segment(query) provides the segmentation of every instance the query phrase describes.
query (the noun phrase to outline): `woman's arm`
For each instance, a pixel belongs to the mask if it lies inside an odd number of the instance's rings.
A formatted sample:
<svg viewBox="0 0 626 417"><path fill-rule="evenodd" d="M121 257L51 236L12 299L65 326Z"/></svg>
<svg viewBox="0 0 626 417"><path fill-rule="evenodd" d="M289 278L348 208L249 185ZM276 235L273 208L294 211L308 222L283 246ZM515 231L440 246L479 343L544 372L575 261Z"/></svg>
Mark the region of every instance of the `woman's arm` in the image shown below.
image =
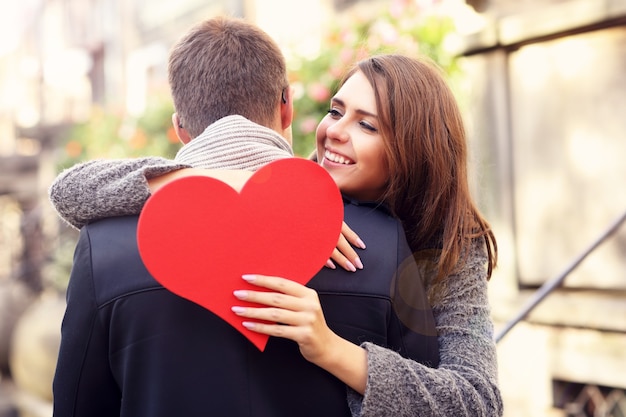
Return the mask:
<svg viewBox="0 0 626 417"><path fill-rule="evenodd" d="M49 198L57 212L63 219L74 227L79 228L91 221L107 217L138 214L150 195L147 181L151 178L189 166L163 158L153 157L133 159L113 160L95 160L79 164L62 172L53 182L49 190Z"/></svg>
<svg viewBox="0 0 626 417"><path fill-rule="evenodd" d="M145 158L109 160L95 160L79 164L62 172L53 182L49 190L50 200L60 216L74 227L79 228L92 221L107 217L139 214L149 196L164 185L178 178L189 176L208 176L225 182L239 192L253 172L241 170L214 170L195 168L160 157L147 157Z"/></svg>
<svg viewBox="0 0 626 417"><path fill-rule="evenodd" d="M252 171L196 168L160 157L147 157L143 158L108 160L95 160L79 164L62 172L53 182L49 190L49 198L61 218L74 227L79 228L90 222L108 217L139 214L150 195L166 184L178 178L189 176L206 176L217 179L240 191L248 179L253 175ZM365 245L358 236L344 223L337 247L330 257L343 268L352 271L364 268L359 257L350 244L364 249ZM327 266L334 268L334 263L330 259Z"/></svg>
<svg viewBox="0 0 626 417"><path fill-rule="evenodd" d="M440 350L440 363L438 368L431 368L401 356L394 351L369 343L357 346L333 333L326 325L316 292L311 289L283 278L255 275L250 282L272 291L235 291L236 298L266 305L260 308L234 306L233 312L251 320L244 325L253 331L294 340L305 358L333 374L352 389L348 394L348 402L353 416L372 416L477 417L501 417L503 406L497 383L496 352L487 298L486 255L483 242L475 245L463 270L457 275L450 277L439 299L433 306Z"/></svg>
<svg viewBox="0 0 626 417"><path fill-rule="evenodd" d="M340 337L327 326L317 292L310 288L285 278L259 275L246 275L242 277L247 281L271 291L235 291L234 295L241 300L262 304L269 307L250 307L232 306L233 313L254 321L244 321L243 325L253 331L273 336L290 339L298 343L300 351L305 359L325 369L353 389L361 393L365 391L367 376L367 361L365 349ZM270 323L263 323L256 320L262 320Z"/></svg>
<svg viewBox="0 0 626 417"><path fill-rule="evenodd" d="M494 417L503 415L503 404L497 384L497 364L495 343L493 339L493 328L487 299L486 258L484 242L477 240L463 269L458 275L450 276L440 297L432 306L437 328L440 351L440 363L438 368L434 369L404 358L394 352L369 343L362 345L367 350L368 366L368 376L367 387L363 396L354 391L349 393L348 398L353 416L423 416Z"/></svg>

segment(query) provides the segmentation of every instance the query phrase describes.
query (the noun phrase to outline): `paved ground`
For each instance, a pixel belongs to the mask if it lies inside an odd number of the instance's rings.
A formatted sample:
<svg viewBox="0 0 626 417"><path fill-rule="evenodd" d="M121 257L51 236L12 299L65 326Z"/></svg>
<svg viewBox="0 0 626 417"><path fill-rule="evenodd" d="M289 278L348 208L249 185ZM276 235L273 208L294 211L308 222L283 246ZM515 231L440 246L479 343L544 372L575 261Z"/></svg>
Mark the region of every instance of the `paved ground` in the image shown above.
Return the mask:
<svg viewBox="0 0 626 417"><path fill-rule="evenodd" d="M13 401L14 395L14 388L12 382L4 376L0 376L0 417L19 417Z"/></svg>

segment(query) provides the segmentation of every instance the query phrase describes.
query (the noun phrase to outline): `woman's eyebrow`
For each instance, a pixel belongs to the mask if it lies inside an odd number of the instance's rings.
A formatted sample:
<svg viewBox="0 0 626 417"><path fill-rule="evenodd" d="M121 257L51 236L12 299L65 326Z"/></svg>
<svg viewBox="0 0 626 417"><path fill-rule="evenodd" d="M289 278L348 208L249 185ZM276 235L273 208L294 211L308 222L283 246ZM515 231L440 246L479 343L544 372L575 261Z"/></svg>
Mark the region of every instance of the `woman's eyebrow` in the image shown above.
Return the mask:
<svg viewBox="0 0 626 417"><path fill-rule="evenodd" d="M377 114L361 109L356 109L355 112L361 115L368 116L375 118L378 118ZM344 101L339 98L335 97L331 98L331 103L333 103L345 108L345 105Z"/></svg>
<svg viewBox="0 0 626 417"><path fill-rule="evenodd" d="M337 104L341 106L345 106L345 103L340 99L336 97L332 97L331 99L331 103Z"/></svg>

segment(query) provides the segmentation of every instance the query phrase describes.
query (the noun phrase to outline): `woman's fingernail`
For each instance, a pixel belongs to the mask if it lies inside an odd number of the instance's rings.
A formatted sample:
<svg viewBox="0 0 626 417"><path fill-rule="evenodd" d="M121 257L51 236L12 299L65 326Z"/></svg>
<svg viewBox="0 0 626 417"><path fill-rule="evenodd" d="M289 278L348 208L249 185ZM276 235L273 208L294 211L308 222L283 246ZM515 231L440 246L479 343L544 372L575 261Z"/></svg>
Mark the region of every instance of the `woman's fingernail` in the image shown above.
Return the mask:
<svg viewBox="0 0 626 417"><path fill-rule="evenodd" d="M245 274L241 276L243 279L249 282L254 281L256 279L256 275L252 274Z"/></svg>
<svg viewBox="0 0 626 417"><path fill-rule="evenodd" d="M363 269L363 265L362 262L358 256L355 260L355 264L358 269Z"/></svg>
<svg viewBox="0 0 626 417"><path fill-rule="evenodd" d="M336 269L336 267L334 263L333 264L332 260L328 259L326 263L326 267L327 267L331 269Z"/></svg>
<svg viewBox="0 0 626 417"><path fill-rule="evenodd" d="M366 249L366 246L364 242L359 238L357 240L357 246L361 248L362 249Z"/></svg>
<svg viewBox="0 0 626 417"><path fill-rule="evenodd" d="M356 272L356 268L350 261L346 261L346 266L348 269L349 270L353 272Z"/></svg>
<svg viewBox="0 0 626 417"><path fill-rule="evenodd" d="M244 290L235 290L233 293L235 297L236 297L239 299L245 299L248 295L248 291Z"/></svg>
<svg viewBox="0 0 626 417"><path fill-rule="evenodd" d="M246 328L250 329L254 329L255 325L256 324L252 322L248 322L244 321L243 323L242 321L242 325Z"/></svg>
<svg viewBox="0 0 626 417"><path fill-rule="evenodd" d="M244 313L243 312L247 309L244 307L238 306L234 306L230 309L236 314Z"/></svg>

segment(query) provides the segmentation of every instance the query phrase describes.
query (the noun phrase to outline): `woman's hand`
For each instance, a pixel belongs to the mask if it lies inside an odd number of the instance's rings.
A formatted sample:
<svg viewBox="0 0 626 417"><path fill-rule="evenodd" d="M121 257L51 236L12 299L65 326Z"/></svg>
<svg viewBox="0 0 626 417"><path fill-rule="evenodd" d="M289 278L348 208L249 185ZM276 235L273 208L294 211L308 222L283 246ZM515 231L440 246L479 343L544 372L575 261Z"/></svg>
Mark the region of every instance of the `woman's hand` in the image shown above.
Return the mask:
<svg viewBox="0 0 626 417"><path fill-rule="evenodd" d="M243 278L250 283L271 291L261 291L239 290L233 293L239 299L264 305L268 307L249 307L233 306L232 311L239 316L252 320L242 322L245 327L256 332L292 340L297 343L304 358L328 371L358 392L364 393L367 377L367 355L364 349L338 336L327 326L317 292L310 288L285 278L257 275L244 275Z"/></svg>
<svg viewBox="0 0 626 417"><path fill-rule="evenodd" d="M336 269L335 262L348 271L354 272L358 269L363 269L363 265L353 246L363 249L367 248L364 243L354 231L343 221L342 226L341 234L337 245L326 264L327 268Z"/></svg>
<svg viewBox="0 0 626 417"><path fill-rule="evenodd" d="M255 321L244 321L244 326L253 331L269 335L290 339L298 343L302 355L308 360L315 363L328 354L329 344L335 335L327 326L316 291L293 281L283 278L258 275L244 275L244 279L249 282L272 291L235 291L234 295L239 299L264 305L268 307L233 307L232 310L238 315L249 319L262 320L272 323L263 323Z"/></svg>

